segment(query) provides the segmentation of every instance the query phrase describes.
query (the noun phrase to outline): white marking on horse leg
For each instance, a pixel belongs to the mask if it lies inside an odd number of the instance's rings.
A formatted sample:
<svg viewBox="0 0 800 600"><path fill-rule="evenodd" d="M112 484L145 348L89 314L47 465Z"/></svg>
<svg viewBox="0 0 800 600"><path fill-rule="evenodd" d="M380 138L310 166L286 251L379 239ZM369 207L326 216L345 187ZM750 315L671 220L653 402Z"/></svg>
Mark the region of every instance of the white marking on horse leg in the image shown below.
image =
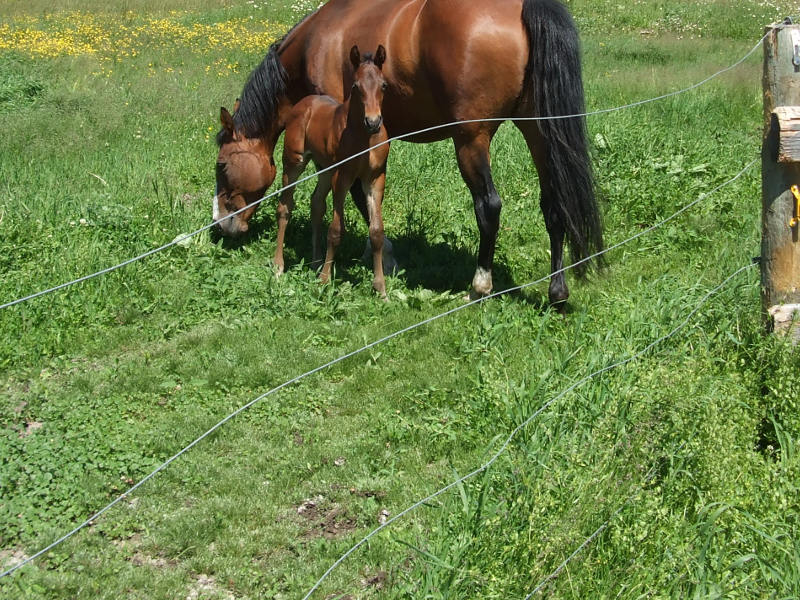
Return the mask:
<svg viewBox="0 0 800 600"><path fill-rule="evenodd" d="M478 266L473 279L472 286L475 293L479 295L487 295L491 293L492 285L492 276L491 271L480 266Z"/></svg>

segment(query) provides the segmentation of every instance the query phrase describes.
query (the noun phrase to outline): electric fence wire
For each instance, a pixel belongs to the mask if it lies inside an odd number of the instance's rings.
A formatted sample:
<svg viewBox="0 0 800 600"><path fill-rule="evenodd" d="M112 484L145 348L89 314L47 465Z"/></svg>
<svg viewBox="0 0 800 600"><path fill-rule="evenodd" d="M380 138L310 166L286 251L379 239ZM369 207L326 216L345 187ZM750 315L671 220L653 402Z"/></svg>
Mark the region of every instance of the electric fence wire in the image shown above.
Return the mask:
<svg viewBox="0 0 800 600"><path fill-rule="evenodd" d="M543 282L555 275L566 271L609 252L641 237L665 224L714 193L739 179L758 160L753 160L733 177L700 196L663 220L616 244L532 282L512 287L460 305L383 337L291 379L271 389L252 400L224 418L142 479L107 505L70 531L30 557L0 573L0 578L7 576L50 550L74 535L131 494L149 480L226 423L255 404L288 386L399 336L491 298L525 289Z"/></svg>
<svg viewBox="0 0 800 600"><path fill-rule="evenodd" d="M636 496L653 477L656 469L654 465L650 470L642 483L637 486L635 491L629 495L620 507L602 524L592 533L563 561L559 565L555 570L546 577L526 596L524 600L530 600L531 597L543 589L546 584L558 577L562 570L590 544L605 530L616 517L627 505L631 503Z"/></svg>
<svg viewBox="0 0 800 600"><path fill-rule="evenodd" d="M691 91L736 68L746 60L758 49L769 34L768 31L748 52L733 64L720 70L700 81L685 88L654 97L619 106L576 114L566 115L531 117L503 117L455 121L396 136L304 177L261 198L241 208L190 233L177 236L174 240L110 267L5 303L0 305L0 310L8 308L112 272L161 252L216 226L222 222L235 216L291 188L331 170L335 169L351 160L385 144L422 134L446 128L466 124L484 122L559 120L574 118L581 118L620 111L659 101ZM786 24L778 24L775 28L783 28Z"/></svg>
<svg viewBox="0 0 800 600"><path fill-rule="evenodd" d="M607 528L611 522L633 498L632 496L621 506L599 527L588 537L558 566L556 570L539 583L533 591L526 596L524 600L528 600L542 589L546 584L555 579L566 566L572 560L587 546Z"/></svg>
<svg viewBox="0 0 800 600"><path fill-rule="evenodd" d="M516 435L550 406L561 398L585 383L602 374L622 366L637 359L659 344L673 337L688 324L692 317L700 310L707 300L730 281L744 271L754 267L753 262L738 269L717 286L703 296L697 305L680 324L668 333L655 340L639 351L628 357L613 364L597 370L571 385L545 403L527 419L514 429L501 446L489 460L479 467L435 492L415 503L374 529L348 550L334 563L328 569L302 599L307 600L336 567L340 564L351 554L379 532L410 512L434 499L455 486L460 484L489 468L505 451Z"/></svg>

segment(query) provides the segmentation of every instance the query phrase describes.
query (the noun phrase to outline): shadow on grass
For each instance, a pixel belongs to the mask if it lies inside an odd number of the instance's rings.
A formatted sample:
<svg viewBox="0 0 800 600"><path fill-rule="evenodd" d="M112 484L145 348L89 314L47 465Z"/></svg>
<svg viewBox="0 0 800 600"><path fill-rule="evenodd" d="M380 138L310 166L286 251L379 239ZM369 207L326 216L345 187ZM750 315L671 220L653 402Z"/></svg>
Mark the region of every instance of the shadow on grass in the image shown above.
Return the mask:
<svg viewBox="0 0 800 600"><path fill-rule="evenodd" d="M438 292L468 293L476 265L476 254L463 247L453 247L443 242L431 243L424 233L415 232L391 237L396 259L402 272L401 276L409 290L420 287ZM294 215L287 229L284 250L287 271L302 261L306 266L312 264L311 229L310 218ZM336 268L336 278L355 284L361 283L362 273L351 273L349 266L360 263L364 252L366 239L363 232L352 226L347 228L337 251ZM239 238L221 238L217 232L212 234L212 244L222 239L222 247L227 250L240 250L246 245L259 242L274 243L276 228L274 216L267 214L260 214L251 221L248 233ZM548 311L551 307L542 291L536 288L511 291L506 295L541 312ZM493 269L494 290L503 290L518 286L506 264L496 260ZM325 251L325 231L324 227L320 242ZM562 311L568 314L572 311L568 302Z"/></svg>

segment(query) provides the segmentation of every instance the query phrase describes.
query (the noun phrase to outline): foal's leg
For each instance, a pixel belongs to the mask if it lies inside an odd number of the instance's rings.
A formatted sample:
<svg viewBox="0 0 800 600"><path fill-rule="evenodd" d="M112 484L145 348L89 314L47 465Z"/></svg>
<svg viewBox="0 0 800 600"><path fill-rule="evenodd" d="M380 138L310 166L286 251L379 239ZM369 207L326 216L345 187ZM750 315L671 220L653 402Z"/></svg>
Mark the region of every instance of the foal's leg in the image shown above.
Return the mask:
<svg viewBox="0 0 800 600"><path fill-rule="evenodd" d="M371 182L367 182L365 177L361 179L366 197L366 203L369 214L369 237L372 249L373 269L373 289L379 293L383 299L386 299L385 281L383 267L384 228L382 217L382 203L385 186L385 171L379 173Z"/></svg>
<svg viewBox="0 0 800 600"><path fill-rule="evenodd" d="M369 226L370 219L366 196L365 188L362 181L358 179L354 180L350 190L353 201L364 219L365 223Z"/></svg>
<svg viewBox="0 0 800 600"><path fill-rule="evenodd" d="M333 215L328 229L326 258L319 276L321 281L326 284L329 281L336 250L340 244L345 228L343 209L347 192L353 181L352 177L340 169L336 171L332 177L333 203Z"/></svg>
<svg viewBox="0 0 800 600"><path fill-rule="evenodd" d="M541 193L540 198L540 205L544 218L546 228L550 238L551 260L551 280L549 286L548 295L550 303L562 312L569 296L569 292L563 270L563 249L565 234L565 229L553 203L552 180L547 165L547 145L538 128L537 123L530 121L514 122L522 133L526 141L539 175Z"/></svg>
<svg viewBox="0 0 800 600"><path fill-rule="evenodd" d="M493 183L489 155L489 148L492 132L483 131L474 136L454 136L457 159L461 173L472 195L477 222L480 234L480 240L476 271L473 279L471 297L481 297L490 294L492 287L492 268L502 202Z"/></svg>
<svg viewBox="0 0 800 600"><path fill-rule="evenodd" d="M317 268L322 264L322 252L320 242L320 232L323 218L326 211L326 197L331 188L331 173L328 171L318 175L318 180L311 199L312 248L312 267Z"/></svg>
<svg viewBox="0 0 800 600"><path fill-rule="evenodd" d="M295 185L282 192L277 206L276 217L278 228L276 249L274 259L277 275L281 275L284 271L284 262L283 249L287 224L295 207L294 193ZM283 187L293 184L302 173L307 163L307 159L301 151L293 151L289 149L285 149L283 157L283 170L282 183Z"/></svg>

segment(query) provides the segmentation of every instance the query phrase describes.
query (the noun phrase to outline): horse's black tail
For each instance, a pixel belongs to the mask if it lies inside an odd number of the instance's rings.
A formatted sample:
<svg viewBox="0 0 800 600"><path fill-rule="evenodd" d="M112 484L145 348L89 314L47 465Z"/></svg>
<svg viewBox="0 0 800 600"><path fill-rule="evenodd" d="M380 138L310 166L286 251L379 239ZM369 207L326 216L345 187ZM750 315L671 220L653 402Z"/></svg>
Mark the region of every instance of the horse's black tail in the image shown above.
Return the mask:
<svg viewBox="0 0 800 600"><path fill-rule="evenodd" d="M544 117L583 114L585 109L580 57L580 46L576 27L566 7L557 0L523 0L522 17L529 39L530 52L526 73L526 86L533 100L535 116ZM547 145L547 167L552 185L549 209L564 228L573 262L581 261L603 248L602 226L594 190L594 182L588 148L586 120L582 117L547 119L536 122ZM588 266L586 261L575 267L578 273L583 274Z"/></svg>

